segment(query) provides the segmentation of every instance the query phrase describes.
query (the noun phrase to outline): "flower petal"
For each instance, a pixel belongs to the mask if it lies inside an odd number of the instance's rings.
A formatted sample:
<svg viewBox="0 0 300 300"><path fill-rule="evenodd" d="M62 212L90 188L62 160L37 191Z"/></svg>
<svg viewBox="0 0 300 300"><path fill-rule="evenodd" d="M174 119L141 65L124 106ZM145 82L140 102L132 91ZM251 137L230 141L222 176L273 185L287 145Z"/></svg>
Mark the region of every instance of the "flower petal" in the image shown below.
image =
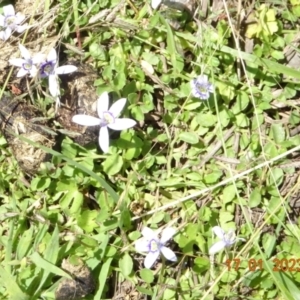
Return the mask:
<svg viewBox="0 0 300 300"><path fill-rule="evenodd" d="M220 227L218 226L214 226L212 229L212 230L217 237L221 239L224 239L225 234L224 230Z"/></svg>
<svg viewBox="0 0 300 300"><path fill-rule="evenodd" d="M136 121L133 120L128 118L120 118L122 119L117 118L116 120L115 118L115 123L108 124L107 126L111 129L119 131L131 128L136 125Z"/></svg>
<svg viewBox="0 0 300 300"><path fill-rule="evenodd" d="M197 77L197 83L200 84L206 84L208 81L208 76L204 74Z"/></svg>
<svg viewBox="0 0 300 300"><path fill-rule="evenodd" d="M161 251L165 258L169 260L174 262L177 261L177 258L175 253L170 249L164 246L161 249Z"/></svg>
<svg viewBox="0 0 300 300"><path fill-rule="evenodd" d="M54 97L58 96L60 94L58 80L56 75L51 74L48 76L49 88L50 94Z"/></svg>
<svg viewBox="0 0 300 300"><path fill-rule="evenodd" d="M166 228L162 231L161 238L160 242L163 244L164 244L173 237L173 236L176 232L176 229L171 227L168 227Z"/></svg>
<svg viewBox="0 0 300 300"><path fill-rule="evenodd" d="M60 107L60 98L58 97L57 96L55 100L56 104L55 106L56 108L55 112L56 111L57 113L58 107Z"/></svg>
<svg viewBox="0 0 300 300"><path fill-rule="evenodd" d="M210 255L214 255L216 253L220 251L226 247L226 243L222 240L220 241L219 241L214 244L210 247L209 252Z"/></svg>
<svg viewBox="0 0 300 300"><path fill-rule="evenodd" d="M9 39L9 38L12 34L12 29L9 27L7 27L4 32L4 39L5 41Z"/></svg>
<svg viewBox="0 0 300 300"><path fill-rule="evenodd" d="M23 68L20 68L16 76L18 77L22 77L26 75L27 73L28 75L28 71Z"/></svg>
<svg viewBox="0 0 300 300"><path fill-rule="evenodd" d="M76 123L83 126L94 126L99 125L101 124L101 120L92 116L80 114L78 115L74 115L72 118L72 122Z"/></svg>
<svg viewBox="0 0 300 300"><path fill-rule="evenodd" d="M123 99L120 99L114 103L112 105L109 110L110 114L111 112L112 114L116 119L119 116L125 105L127 100L126 98L121 98Z"/></svg>
<svg viewBox="0 0 300 300"><path fill-rule="evenodd" d="M57 68L56 69L56 74L66 74L71 73L77 70L78 68L76 66L70 65L64 65L66 66L61 66Z"/></svg>
<svg viewBox="0 0 300 300"><path fill-rule="evenodd" d="M161 4L162 0L152 0L151 3L151 5L153 9L157 9L160 4Z"/></svg>
<svg viewBox="0 0 300 300"><path fill-rule="evenodd" d="M14 66L22 68L24 63L26 63L26 60L19 58L13 58L9 60L9 63Z"/></svg>
<svg viewBox="0 0 300 300"><path fill-rule="evenodd" d="M40 53L36 53L38 54L34 54L32 58L33 65L34 64L38 65L40 64L44 62L45 62L46 58L44 54Z"/></svg>
<svg viewBox="0 0 300 300"><path fill-rule="evenodd" d="M19 12L16 14L16 17L15 24L17 24L17 25L22 23L25 19L25 15L24 15Z"/></svg>
<svg viewBox="0 0 300 300"><path fill-rule="evenodd" d="M29 52L26 47L21 44L19 44L19 48L21 53L21 55L23 58L28 60L31 59L31 56Z"/></svg>
<svg viewBox="0 0 300 300"><path fill-rule="evenodd" d="M2 15L0 15L0 27L4 27L5 23L5 17Z"/></svg>
<svg viewBox="0 0 300 300"><path fill-rule="evenodd" d="M147 227L143 227L142 231L141 232L144 237L148 240L149 240L153 239L158 241L158 239L159 241L158 236L155 231L154 232L151 228Z"/></svg>
<svg viewBox="0 0 300 300"><path fill-rule="evenodd" d="M35 77L37 75L38 71L39 70L35 67L37 66L32 65L31 68L31 70L29 72L31 77Z"/></svg>
<svg viewBox="0 0 300 300"><path fill-rule="evenodd" d="M142 238L138 239L135 243L135 247L136 251L141 252L149 252L149 242L148 240L144 238Z"/></svg>
<svg viewBox="0 0 300 300"><path fill-rule="evenodd" d="M15 11L13 5L8 5L3 7L4 16L15 16Z"/></svg>
<svg viewBox="0 0 300 300"><path fill-rule="evenodd" d="M104 112L108 111L109 101L109 97L107 92L103 92L99 97L97 101L97 108L98 116L101 118L103 118L103 112Z"/></svg>
<svg viewBox="0 0 300 300"><path fill-rule="evenodd" d="M17 26L16 29L17 32L20 33L24 32L27 28L28 28L27 23L26 24Z"/></svg>
<svg viewBox="0 0 300 300"><path fill-rule="evenodd" d="M145 258L144 263L145 268L146 268L150 269L158 258L160 253L159 251L154 251L156 252L149 252Z"/></svg>
<svg viewBox="0 0 300 300"><path fill-rule="evenodd" d="M5 34L5 31L0 31L0 39L4 41L5 41L5 36L6 38Z"/></svg>
<svg viewBox="0 0 300 300"><path fill-rule="evenodd" d="M47 61L51 61L56 62L57 58L57 56L56 52L54 48L52 48L49 52L47 56Z"/></svg>
<svg viewBox="0 0 300 300"><path fill-rule="evenodd" d="M100 128L99 139L98 138L100 148L101 148L104 153L107 153L109 150L109 134L107 126L104 126Z"/></svg>

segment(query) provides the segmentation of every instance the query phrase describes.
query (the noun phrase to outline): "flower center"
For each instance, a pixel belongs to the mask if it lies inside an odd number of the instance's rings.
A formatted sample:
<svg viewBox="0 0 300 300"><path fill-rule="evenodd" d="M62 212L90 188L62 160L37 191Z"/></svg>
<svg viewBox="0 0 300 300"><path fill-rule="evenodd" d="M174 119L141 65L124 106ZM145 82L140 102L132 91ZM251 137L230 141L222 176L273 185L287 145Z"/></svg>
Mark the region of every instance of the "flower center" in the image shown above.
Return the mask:
<svg viewBox="0 0 300 300"><path fill-rule="evenodd" d="M32 69L32 62L33 61L29 60L22 64L23 69L27 71Z"/></svg>
<svg viewBox="0 0 300 300"><path fill-rule="evenodd" d="M202 93L207 93L207 87L202 84L198 84L196 85L199 92Z"/></svg>
<svg viewBox="0 0 300 300"><path fill-rule="evenodd" d="M52 74L53 74L55 65L52 61L48 62L47 62L41 66L41 72L42 76L48 76Z"/></svg>
<svg viewBox="0 0 300 300"><path fill-rule="evenodd" d="M224 235L224 238L227 244L231 244L234 243L236 238L235 233L234 231L229 231L228 233Z"/></svg>
<svg viewBox="0 0 300 300"><path fill-rule="evenodd" d="M111 124L115 122L115 118L114 118L113 114L108 111L104 112L103 113L103 119L106 125L109 124Z"/></svg>
<svg viewBox="0 0 300 300"><path fill-rule="evenodd" d="M150 241L149 246L149 251L154 252L158 251L159 249L159 245L157 241L153 239L153 240Z"/></svg>
<svg viewBox="0 0 300 300"><path fill-rule="evenodd" d="M5 24L9 27L13 29L15 26L16 21L16 17L14 16L7 16L5 19Z"/></svg>

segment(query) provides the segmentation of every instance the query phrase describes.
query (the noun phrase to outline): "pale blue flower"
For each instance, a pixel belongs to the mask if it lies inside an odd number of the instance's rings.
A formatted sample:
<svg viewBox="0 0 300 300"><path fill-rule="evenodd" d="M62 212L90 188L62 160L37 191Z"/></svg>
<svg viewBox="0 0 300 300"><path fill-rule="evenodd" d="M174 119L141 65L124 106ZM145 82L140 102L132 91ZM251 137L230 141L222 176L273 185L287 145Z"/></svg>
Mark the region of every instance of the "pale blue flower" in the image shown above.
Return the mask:
<svg viewBox="0 0 300 300"><path fill-rule="evenodd" d="M201 75L196 78L192 80L190 82L192 90L192 95L197 98L199 98L202 100L207 100L209 97L209 93L213 93L214 92L214 88L212 84L208 81L208 79L207 75Z"/></svg>
<svg viewBox="0 0 300 300"><path fill-rule="evenodd" d="M161 252L165 258L171 261L176 262L177 258L174 252L170 249L164 246L173 236L176 232L175 228L170 227L166 228L162 231L161 238L159 239L157 234L151 229L145 226L142 231L143 237L135 242L135 247L138 252L146 252L148 253L145 258L144 263L145 268L151 268L160 255Z"/></svg>
<svg viewBox="0 0 300 300"><path fill-rule="evenodd" d="M233 230L231 230L227 233L225 233L223 229L221 227L217 226L216 226L212 228L212 230L216 236L221 240L217 242L210 247L209 252L210 255L214 255L215 253L219 252L225 248L231 246L239 240L244 241L246 240L241 238L236 238L236 236Z"/></svg>
<svg viewBox="0 0 300 300"><path fill-rule="evenodd" d="M77 67L72 65L67 65L58 67L57 55L55 50L53 47L49 52L44 62L41 63L39 71L40 77L43 78L48 77L49 89L50 94L54 97L56 98L56 105L59 106L60 104L59 95L60 97L60 91L58 79L58 75L71 73L77 70Z"/></svg>
<svg viewBox="0 0 300 300"><path fill-rule="evenodd" d="M124 98L117 100L109 109L109 97L107 92L103 92L97 101L97 110L99 118L87 115L80 114L73 116L72 121L80 125L87 126L100 126L100 129L98 142L100 147L104 153L108 152L109 148L109 133L108 128L119 131L123 130L128 129L136 125L136 121L129 118L118 118L126 103L126 99Z"/></svg>
<svg viewBox="0 0 300 300"><path fill-rule="evenodd" d="M5 41L12 35L13 31L18 31L16 32L20 33L27 29L27 24L21 25L20 24L24 21L25 17L25 16L20 13L15 14L15 11L13 6L12 5L8 5L3 7L3 11L4 15L0 15L0 27L4 28L0 32L0 39L1 39Z"/></svg>
<svg viewBox="0 0 300 300"><path fill-rule="evenodd" d="M44 57L45 56L39 53L32 56L31 55L30 53L23 45L19 44L19 48L21 53L22 58L13 58L8 61L12 65L20 68L17 74L17 77L22 77L28 74L32 77L36 76L38 71L38 67L37 66L43 61Z"/></svg>
<svg viewBox="0 0 300 300"><path fill-rule="evenodd" d="M151 0L151 5L153 9L157 9L160 5L162 2L162 0Z"/></svg>

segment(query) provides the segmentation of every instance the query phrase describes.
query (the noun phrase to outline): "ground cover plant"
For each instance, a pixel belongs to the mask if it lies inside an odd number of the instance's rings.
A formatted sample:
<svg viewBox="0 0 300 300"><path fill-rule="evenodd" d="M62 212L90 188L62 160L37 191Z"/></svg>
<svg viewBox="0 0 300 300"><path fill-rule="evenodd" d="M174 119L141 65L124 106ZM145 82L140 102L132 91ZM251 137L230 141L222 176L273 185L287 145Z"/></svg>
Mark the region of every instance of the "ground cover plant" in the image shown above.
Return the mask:
<svg viewBox="0 0 300 300"><path fill-rule="evenodd" d="M299 179L300 121L299 103L300 87L299 25L300 1L208 1L176 0L172 1L60 0L28 0L24 1L0 1L0 126L0 200L1 236L0 299L166 299L300 299L299 285L300 279Z"/></svg>

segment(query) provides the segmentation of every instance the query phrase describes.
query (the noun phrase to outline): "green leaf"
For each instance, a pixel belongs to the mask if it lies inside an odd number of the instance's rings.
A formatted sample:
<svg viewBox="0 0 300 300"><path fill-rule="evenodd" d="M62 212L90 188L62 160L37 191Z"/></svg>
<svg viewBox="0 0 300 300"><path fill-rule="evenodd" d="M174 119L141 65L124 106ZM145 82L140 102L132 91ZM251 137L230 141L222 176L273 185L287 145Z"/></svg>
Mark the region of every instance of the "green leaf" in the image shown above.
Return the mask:
<svg viewBox="0 0 300 300"><path fill-rule="evenodd" d="M163 295L163 299L175 299L172 297L174 297L176 293L176 289L166 288L164 291ZM175 279L171 278L167 278L166 282L165 282L167 286L174 286L174 287L176 286L176 282Z"/></svg>
<svg viewBox="0 0 300 300"><path fill-rule="evenodd" d="M179 135L179 139L190 144L194 144L198 143L199 139L198 135L196 133L190 132L181 132Z"/></svg>
<svg viewBox="0 0 300 300"><path fill-rule="evenodd" d="M153 271L143 268L145 269L140 270L140 275L141 279L145 281L146 283L151 284L154 280L154 278Z"/></svg>
<svg viewBox="0 0 300 300"><path fill-rule="evenodd" d="M109 175L114 175L118 173L119 173L122 168L123 164L123 160L122 157L118 154L111 154L113 155L109 155L105 161L102 164L104 172Z"/></svg>
<svg viewBox="0 0 300 300"><path fill-rule="evenodd" d="M99 286L97 290L97 292L94 297L94 299L102 299L102 294L104 289L107 284L107 279L109 276L111 261L112 263L113 258L108 258L103 262L101 270L98 278Z"/></svg>
<svg viewBox="0 0 300 300"><path fill-rule="evenodd" d="M235 114L237 114L241 112L245 109L246 109L249 103L249 97L247 93L243 91L239 91L237 95L236 101L231 109L231 111Z"/></svg>
<svg viewBox="0 0 300 300"><path fill-rule="evenodd" d="M32 245L32 239L34 231L33 227L30 227L29 229L25 231L19 239L18 241L17 250L17 259L22 260L20 259L24 258L30 249Z"/></svg>
<svg viewBox="0 0 300 300"><path fill-rule="evenodd" d="M249 126L249 120L247 116L245 114L241 113L237 115L236 118L236 124L240 127L244 128Z"/></svg>
<svg viewBox="0 0 300 300"><path fill-rule="evenodd" d="M97 215L97 211L91 210L84 210L82 214L78 216L78 226L79 226L88 233L92 232L97 226L98 228L97 222L96 224L95 220L98 214Z"/></svg>
<svg viewBox="0 0 300 300"><path fill-rule="evenodd" d="M233 200L236 196L236 189L234 185L228 185L230 186L226 186L223 191L223 197L222 195L223 202L224 204L232 202Z"/></svg>
<svg viewBox="0 0 300 300"><path fill-rule="evenodd" d="M199 125L205 127L211 127L216 125L217 121L216 116L210 112L208 112L201 114L197 114L196 120Z"/></svg>
<svg viewBox="0 0 300 300"><path fill-rule="evenodd" d="M113 81L114 85L117 90L120 90L125 86L127 77L126 78L126 74L122 72L118 73L117 74L114 78Z"/></svg>
<svg viewBox="0 0 300 300"><path fill-rule="evenodd" d="M12 300L27 300L32 299L32 297L27 295L24 293L22 291L17 283L17 280L0 265L0 276L2 283L2 285L4 285L9 295L9 299Z"/></svg>
<svg viewBox="0 0 300 300"><path fill-rule="evenodd" d="M261 202L262 197L261 196L261 190L257 188L256 188L251 192L249 200L249 207L251 208L259 206L259 205Z"/></svg>
<svg viewBox="0 0 300 300"><path fill-rule="evenodd" d="M51 183L51 179L47 177L48 178L44 178L36 177L31 181L31 189L35 191L42 191L49 187L50 183Z"/></svg>
<svg viewBox="0 0 300 300"><path fill-rule="evenodd" d="M194 263L193 270L199 274L203 273L204 272L209 270L210 263L208 258L202 257L197 257L196 259L195 257Z"/></svg>
<svg viewBox="0 0 300 300"><path fill-rule="evenodd" d="M204 175L204 182L210 184L215 183L219 181L223 174L221 171L215 170L210 173Z"/></svg>
<svg viewBox="0 0 300 300"><path fill-rule="evenodd" d="M38 252L34 252L30 257L31 261L37 266L42 269L46 271L46 273L51 273L59 276L65 277L71 279L73 278L66 272L64 270L57 267L53 264L46 260L42 258Z"/></svg>
<svg viewBox="0 0 300 300"><path fill-rule="evenodd" d="M280 143L284 141L285 141L286 136L285 134L285 130L281 124L276 124L276 123L271 125L271 135L276 143Z"/></svg>
<svg viewBox="0 0 300 300"><path fill-rule="evenodd" d="M119 266L123 275L126 277L130 275L133 269L133 262L131 256L127 253L125 253L121 259L119 261Z"/></svg>
<svg viewBox="0 0 300 300"><path fill-rule="evenodd" d="M64 195L60 200L60 205L63 210L69 210L71 215L79 212L81 207L82 207L83 199L84 199L83 194L76 189L77 190L73 189L75 190L71 190Z"/></svg>
<svg viewBox="0 0 300 300"><path fill-rule="evenodd" d="M91 43L89 47L89 51L92 57L96 59L101 61L105 61L106 59L106 53L103 47L98 43Z"/></svg>
<svg viewBox="0 0 300 300"><path fill-rule="evenodd" d="M266 258L269 258L271 254L272 253L273 253L277 238L274 234L265 233L262 238L262 244L264 251L265 255L266 253Z"/></svg>
<svg viewBox="0 0 300 300"><path fill-rule="evenodd" d="M227 211L221 211L219 216L221 228L222 227L226 232L228 225L226 225L228 222L233 220L234 218L233 214Z"/></svg>
<svg viewBox="0 0 300 300"><path fill-rule="evenodd" d="M57 260L59 251L59 231L57 225L56 225L51 237L51 239L44 253L44 257L45 261L49 264L55 264ZM35 295L37 295L42 288L49 276L52 269L47 264L43 264L40 267L37 263L36 265L41 268L45 270L42 274L42 278L40 279L40 283L38 287L35 291ZM39 254L35 251L30 257L34 260L39 258Z"/></svg>

